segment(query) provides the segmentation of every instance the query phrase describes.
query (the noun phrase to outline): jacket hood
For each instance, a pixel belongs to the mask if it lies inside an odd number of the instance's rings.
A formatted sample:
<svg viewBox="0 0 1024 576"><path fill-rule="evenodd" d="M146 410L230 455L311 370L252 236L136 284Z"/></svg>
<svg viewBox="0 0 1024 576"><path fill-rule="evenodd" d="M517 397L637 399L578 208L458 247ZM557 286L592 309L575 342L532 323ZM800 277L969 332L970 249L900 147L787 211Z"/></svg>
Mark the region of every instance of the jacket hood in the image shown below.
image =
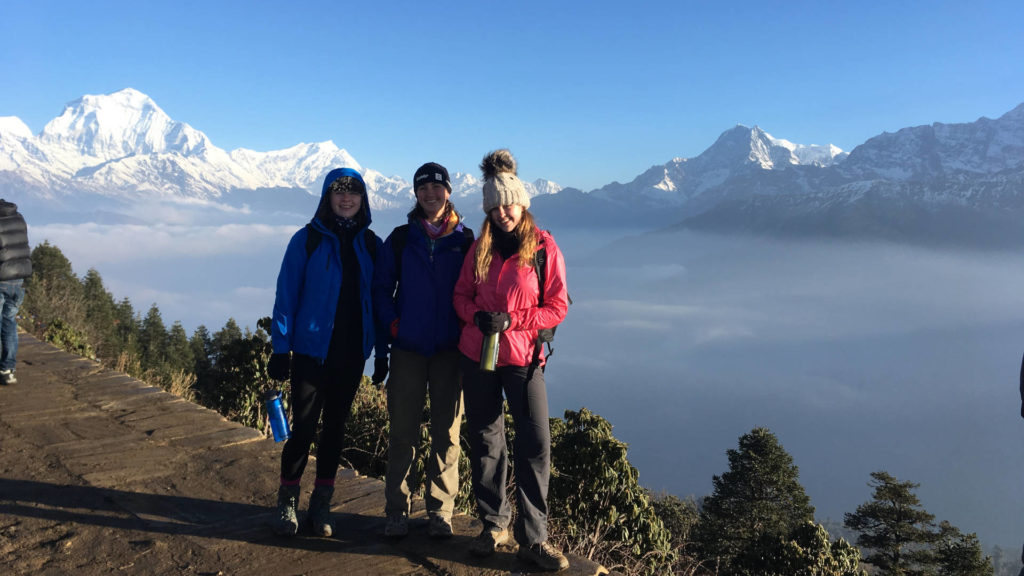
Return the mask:
<svg viewBox="0 0 1024 576"><path fill-rule="evenodd" d="M328 226L333 219L333 215L327 195L328 189L331 183L340 178L345 177L352 177L358 180L362 185L362 201L360 211L357 215L357 218L363 216L362 227L368 227L372 220L367 188L365 182L360 174L356 170L349 168L337 168L330 171L326 176L323 182L320 201L316 212L313 219L319 219Z"/></svg>

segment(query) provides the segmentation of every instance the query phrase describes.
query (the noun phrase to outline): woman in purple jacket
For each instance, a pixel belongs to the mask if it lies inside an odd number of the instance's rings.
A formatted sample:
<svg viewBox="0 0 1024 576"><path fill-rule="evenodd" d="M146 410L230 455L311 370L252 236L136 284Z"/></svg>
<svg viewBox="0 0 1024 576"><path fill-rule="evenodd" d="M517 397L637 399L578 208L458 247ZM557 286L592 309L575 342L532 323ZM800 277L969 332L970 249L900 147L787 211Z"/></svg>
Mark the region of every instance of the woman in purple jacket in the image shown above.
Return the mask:
<svg viewBox="0 0 1024 576"><path fill-rule="evenodd" d="M451 185L447 170L438 163L423 164L415 173L413 183L417 204L408 216L408 223L395 229L386 240L375 267L373 294L374 311L378 326L387 327L391 337L390 358L390 377L386 386L390 429L386 485L386 536L398 538L407 535L412 488L409 481L410 471L415 458L426 399L429 391L431 449L425 472L425 502L429 518L428 533L433 538L449 538L453 535L451 519L458 490L459 432L463 411L458 345L460 326L452 302L454 288L467 248L473 239L472 231L464 226L450 199Z"/></svg>

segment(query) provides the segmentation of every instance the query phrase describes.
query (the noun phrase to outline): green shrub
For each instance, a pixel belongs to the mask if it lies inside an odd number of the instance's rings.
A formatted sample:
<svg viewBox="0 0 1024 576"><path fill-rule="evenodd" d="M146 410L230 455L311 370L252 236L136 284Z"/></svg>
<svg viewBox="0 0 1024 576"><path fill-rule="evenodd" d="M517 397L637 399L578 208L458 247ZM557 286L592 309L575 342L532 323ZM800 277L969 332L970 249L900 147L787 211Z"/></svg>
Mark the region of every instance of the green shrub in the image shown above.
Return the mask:
<svg viewBox="0 0 1024 576"><path fill-rule="evenodd" d="M50 322L43 335L44 340L53 344L67 351L83 357L95 359L95 356L85 334L64 321L62 318L55 318Z"/></svg>

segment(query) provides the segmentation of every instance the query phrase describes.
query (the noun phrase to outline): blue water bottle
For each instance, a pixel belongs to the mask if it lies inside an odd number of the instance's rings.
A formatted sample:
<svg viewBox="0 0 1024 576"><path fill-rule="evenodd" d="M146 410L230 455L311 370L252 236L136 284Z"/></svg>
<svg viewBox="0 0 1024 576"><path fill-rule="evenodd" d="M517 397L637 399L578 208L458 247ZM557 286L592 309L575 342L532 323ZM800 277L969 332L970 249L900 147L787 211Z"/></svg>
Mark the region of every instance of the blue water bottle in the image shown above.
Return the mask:
<svg viewBox="0 0 1024 576"><path fill-rule="evenodd" d="M282 402L282 397L280 392L276 390L269 390L264 393L264 399L269 418L272 431L275 442L280 442L288 439L290 436L289 426Z"/></svg>

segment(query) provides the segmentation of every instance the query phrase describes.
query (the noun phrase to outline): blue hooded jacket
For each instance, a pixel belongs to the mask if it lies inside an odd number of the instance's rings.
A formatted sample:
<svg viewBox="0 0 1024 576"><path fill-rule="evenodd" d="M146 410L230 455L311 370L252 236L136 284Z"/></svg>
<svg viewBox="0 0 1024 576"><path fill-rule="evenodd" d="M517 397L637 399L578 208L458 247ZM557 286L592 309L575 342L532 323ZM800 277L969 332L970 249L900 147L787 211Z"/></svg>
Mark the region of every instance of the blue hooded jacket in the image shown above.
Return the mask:
<svg viewBox="0 0 1024 576"><path fill-rule="evenodd" d="M368 358L372 349L376 347L378 356L387 355L386 335L375 330L372 308L372 292L371 287L374 271L374 262L366 243L375 242L374 253L382 253L382 241L368 229L371 221L369 200L362 176L350 167L331 170L324 179L319 207L309 225L322 235L318 245L308 256L306 246L310 228L304 227L293 235L287 247L278 278L273 312L271 336L274 354L292 352L324 360L327 356L333 331L343 274L339 240L330 226L321 220L322 215L330 213L330 200L327 193L330 184L340 178L348 176L358 179L363 185L361 214L365 217L354 239L354 247L360 270L360 303L362 311L363 345L363 359Z"/></svg>

